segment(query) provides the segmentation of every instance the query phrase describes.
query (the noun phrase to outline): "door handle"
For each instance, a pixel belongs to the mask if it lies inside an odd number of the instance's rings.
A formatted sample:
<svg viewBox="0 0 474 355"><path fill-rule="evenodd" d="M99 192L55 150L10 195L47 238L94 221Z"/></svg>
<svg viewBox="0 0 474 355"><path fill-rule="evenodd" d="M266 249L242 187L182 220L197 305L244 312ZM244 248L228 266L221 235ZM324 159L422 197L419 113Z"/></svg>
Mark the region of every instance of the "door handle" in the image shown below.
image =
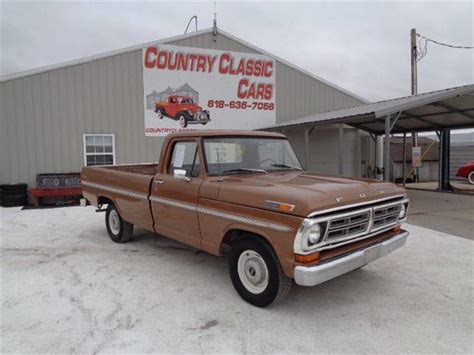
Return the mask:
<svg viewBox="0 0 474 355"><path fill-rule="evenodd" d="M156 178L155 177L154 182L158 184L162 184L165 182L161 179Z"/></svg>

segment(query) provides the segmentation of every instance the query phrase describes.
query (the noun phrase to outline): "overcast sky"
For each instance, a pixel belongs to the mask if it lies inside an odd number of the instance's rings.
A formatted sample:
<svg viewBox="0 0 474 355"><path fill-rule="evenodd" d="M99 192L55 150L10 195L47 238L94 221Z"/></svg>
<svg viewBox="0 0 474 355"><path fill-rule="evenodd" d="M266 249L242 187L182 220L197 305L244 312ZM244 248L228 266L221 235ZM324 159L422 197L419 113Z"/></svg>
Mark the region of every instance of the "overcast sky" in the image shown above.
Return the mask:
<svg viewBox="0 0 474 355"><path fill-rule="evenodd" d="M474 45L473 30L473 6L471 2L417 2L405 3L387 2L251 3L217 1L218 26L230 33L295 64L323 78L373 101L410 94L410 72L409 39L410 28L416 27L418 33L442 42L461 45ZM8 74L62 62L181 34L182 34L191 15L198 15L199 29L211 27L215 2L191 3L187 2L177 3L158 2L150 3L130 2L122 3L1 3L1 75ZM474 50L451 49L429 44L427 56L419 63L419 92L431 91L474 82Z"/></svg>

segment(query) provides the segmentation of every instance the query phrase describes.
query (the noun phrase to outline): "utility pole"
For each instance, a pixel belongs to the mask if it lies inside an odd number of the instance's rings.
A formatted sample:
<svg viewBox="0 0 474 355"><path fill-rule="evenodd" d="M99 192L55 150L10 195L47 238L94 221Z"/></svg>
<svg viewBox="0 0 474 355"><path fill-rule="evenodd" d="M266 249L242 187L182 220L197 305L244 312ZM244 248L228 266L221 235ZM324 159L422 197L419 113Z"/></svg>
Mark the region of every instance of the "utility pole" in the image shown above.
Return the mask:
<svg viewBox="0 0 474 355"><path fill-rule="evenodd" d="M416 33L416 29L412 28L410 33L411 41L410 47L411 63L411 94L416 96L417 92L417 50ZM415 131L412 134L412 147L418 147L418 135ZM414 182L418 182L418 168L415 168L414 173ZM412 158L412 164L413 162L413 156Z"/></svg>

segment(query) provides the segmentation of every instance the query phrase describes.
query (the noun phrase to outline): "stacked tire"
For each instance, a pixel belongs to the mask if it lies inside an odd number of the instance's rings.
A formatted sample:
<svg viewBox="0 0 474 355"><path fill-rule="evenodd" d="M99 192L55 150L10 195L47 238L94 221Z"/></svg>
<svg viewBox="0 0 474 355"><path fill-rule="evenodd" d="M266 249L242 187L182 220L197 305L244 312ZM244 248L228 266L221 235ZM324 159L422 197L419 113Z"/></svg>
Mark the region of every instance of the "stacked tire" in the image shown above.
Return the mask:
<svg viewBox="0 0 474 355"><path fill-rule="evenodd" d="M0 198L2 207L12 207L23 206L27 205L28 200L27 191L27 184L23 183L18 184L8 184L0 185Z"/></svg>

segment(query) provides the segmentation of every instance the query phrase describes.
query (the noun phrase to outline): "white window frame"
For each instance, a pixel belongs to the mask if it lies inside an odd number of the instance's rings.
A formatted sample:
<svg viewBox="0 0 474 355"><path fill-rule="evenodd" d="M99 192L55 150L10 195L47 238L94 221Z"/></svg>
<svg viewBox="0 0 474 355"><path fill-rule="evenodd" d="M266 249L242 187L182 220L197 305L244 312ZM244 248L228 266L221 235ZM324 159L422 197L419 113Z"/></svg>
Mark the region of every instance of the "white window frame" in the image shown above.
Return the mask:
<svg viewBox="0 0 474 355"><path fill-rule="evenodd" d="M115 141L115 134L106 133L102 134L98 133L84 133L83 136L83 146L84 162L84 166L87 166L87 156L94 155L113 155L113 162L112 166L116 164ZM90 153L86 152L86 137L92 137L91 136L96 137L94 136L99 136L103 137L107 136L108 137L112 137L112 154L103 152L104 153Z"/></svg>

